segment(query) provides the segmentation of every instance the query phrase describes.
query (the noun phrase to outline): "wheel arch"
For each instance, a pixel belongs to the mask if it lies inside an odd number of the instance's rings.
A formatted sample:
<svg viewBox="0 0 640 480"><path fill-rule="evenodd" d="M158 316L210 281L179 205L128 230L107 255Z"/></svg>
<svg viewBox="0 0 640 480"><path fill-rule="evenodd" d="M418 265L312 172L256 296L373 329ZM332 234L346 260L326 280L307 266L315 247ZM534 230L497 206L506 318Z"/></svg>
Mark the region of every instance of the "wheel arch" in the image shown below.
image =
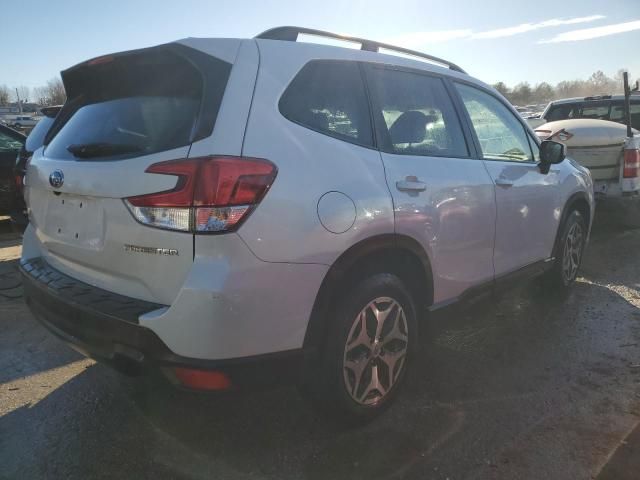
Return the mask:
<svg viewBox="0 0 640 480"><path fill-rule="evenodd" d="M592 222L591 206L588 200L588 195L584 192L576 192L567 199L564 207L560 221L558 224L554 245L554 249L552 255L553 257L557 256L557 251L561 234L568 217L573 211L577 211L584 216L587 226L588 231Z"/></svg>
<svg viewBox="0 0 640 480"><path fill-rule="evenodd" d="M425 250L415 239L399 234L383 234L358 242L345 251L332 265L326 275L317 294L307 328L304 343L305 351L318 352L324 344L327 331L326 317L331 313L332 306L349 285L370 274L386 272L396 274L405 281L414 298L419 314L433 303L433 275L430 260Z"/></svg>

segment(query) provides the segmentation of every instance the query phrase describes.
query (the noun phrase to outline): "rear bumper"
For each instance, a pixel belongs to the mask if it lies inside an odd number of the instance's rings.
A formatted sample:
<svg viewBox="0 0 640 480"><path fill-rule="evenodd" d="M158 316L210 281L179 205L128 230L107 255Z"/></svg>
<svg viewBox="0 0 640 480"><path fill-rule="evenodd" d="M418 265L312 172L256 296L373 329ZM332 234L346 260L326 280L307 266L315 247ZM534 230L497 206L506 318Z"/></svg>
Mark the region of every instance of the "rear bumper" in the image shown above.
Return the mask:
<svg viewBox="0 0 640 480"><path fill-rule="evenodd" d="M258 356L221 360L210 360L191 358L175 354L152 330L138 324L138 316L164 306L127 297L96 288L72 278L52 268L41 258L21 261L20 270L22 275L25 301L39 321L49 330L78 351L92 358L108 364L125 373L136 374L159 369L171 380L175 379L172 374L172 368L177 367L216 371L227 375L233 388L258 387L292 383L297 379L302 357L302 349Z"/></svg>

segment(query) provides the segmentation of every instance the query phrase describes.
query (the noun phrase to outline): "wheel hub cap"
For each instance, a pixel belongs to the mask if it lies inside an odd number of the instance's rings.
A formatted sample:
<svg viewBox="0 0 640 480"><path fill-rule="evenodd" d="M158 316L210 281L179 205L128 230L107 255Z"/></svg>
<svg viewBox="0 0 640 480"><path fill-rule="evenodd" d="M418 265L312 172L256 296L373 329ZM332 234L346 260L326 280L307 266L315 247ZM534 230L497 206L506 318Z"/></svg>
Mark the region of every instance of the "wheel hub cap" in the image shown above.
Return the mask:
<svg viewBox="0 0 640 480"><path fill-rule="evenodd" d="M576 278L581 258L583 246L583 229L578 223L574 223L570 229L565 242L563 258L563 274L566 282L570 282Z"/></svg>
<svg viewBox="0 0 640 480"><path fill-rule="evenodd" d="M362 405L370 405L378 402L389 393L399 377L404 366L408 344L408 329L404 311L397 301L388 297L379 297L364 307L354 320L345 344L343 363L343 375L346 388L353 400Z"/></svg>

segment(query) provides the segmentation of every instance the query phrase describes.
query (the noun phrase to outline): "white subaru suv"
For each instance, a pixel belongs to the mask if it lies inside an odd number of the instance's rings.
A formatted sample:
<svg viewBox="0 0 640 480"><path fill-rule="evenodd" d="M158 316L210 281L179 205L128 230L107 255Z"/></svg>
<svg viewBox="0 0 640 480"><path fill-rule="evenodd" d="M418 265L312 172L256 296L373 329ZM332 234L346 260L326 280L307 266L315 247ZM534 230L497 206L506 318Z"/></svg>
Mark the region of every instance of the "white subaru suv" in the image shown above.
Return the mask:
<svg viewBox="0 0 640 480"><path fill-rule="evenodd" d="M518 277L541 273L557 289L567 288L575 279L594 213L592 183L588 171L565 157L563 144L541 142L503 97L450 62L432 56L366 40L295 27L279 27L250 39L187 39L159 46L98 57L62 72L68 99L27 169L26 193L30 223L25 233L21 267L26 302L46 327L82 352L126 371L160 371L179 387L200 390L225 390L293 381L318 404L351 419L368 419L381 411L394 399L411 363L423 315L458 301L502 290ZM361 50L300 42L300 33L360 43Z"/></svg>

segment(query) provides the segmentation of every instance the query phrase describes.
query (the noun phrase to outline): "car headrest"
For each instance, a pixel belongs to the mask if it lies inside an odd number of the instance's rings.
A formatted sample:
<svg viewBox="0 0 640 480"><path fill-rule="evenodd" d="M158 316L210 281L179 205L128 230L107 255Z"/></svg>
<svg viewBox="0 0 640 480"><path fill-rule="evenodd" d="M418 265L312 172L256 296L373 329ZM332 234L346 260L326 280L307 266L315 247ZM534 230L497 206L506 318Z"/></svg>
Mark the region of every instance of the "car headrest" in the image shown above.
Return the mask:
<svg viewBox="0 0 640 480"><path fill-rule="evenodd" d="M310 110L305 110L300 113L297 118L301 123L314 129L325 131L329 130L329 123L328 118L326 114L322 112L314 112Z"/></svg>
<svg viewBox="0 0 640 480"><path fill-rule="evenodd" d="M419 111L406 111L398 117L389 129L392 144L416 143L420 143L424 141L426 134L426 126L430 121L428 116Z"/></svg>

